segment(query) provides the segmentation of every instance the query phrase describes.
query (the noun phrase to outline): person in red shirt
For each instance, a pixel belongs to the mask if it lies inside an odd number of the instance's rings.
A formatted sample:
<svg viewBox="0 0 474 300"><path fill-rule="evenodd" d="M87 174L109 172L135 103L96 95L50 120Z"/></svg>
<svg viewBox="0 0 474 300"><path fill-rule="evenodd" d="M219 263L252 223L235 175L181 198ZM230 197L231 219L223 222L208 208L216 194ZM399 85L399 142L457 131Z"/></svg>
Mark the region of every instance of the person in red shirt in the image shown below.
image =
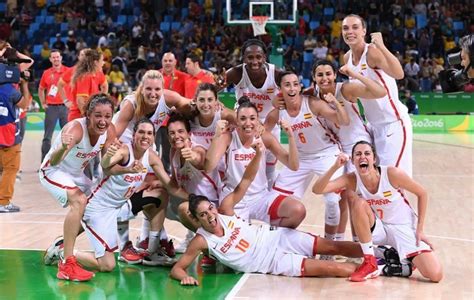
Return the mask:
<svg viewBox="0 0 474 300"><path fill-rule="evenodd" d="M192 53L188 54L185 62L185 66L186 70L189 75L185 83L185 97L190 99L194 98L197 88L201 83L210 83L214 84L215 82L213 74L211 72L201 69L200 65L201 59L196 55Z"/></svg>
<svg viewBox="0 0 474 300"><path fill-rule="evenodd" d="M178 93L182 96L185 96L185 83L189 76L187 73L180 71L176 69L177 61L174 54L170 52L168 52L163 55L162 60L162 69L158 70L163 74L164 80L164 88L167 89L172 90Z"/></svg>
<svg viewBox="0 0 474 300"><path fill-rule="evenodd" d="M62 56L60 51L56 49L51 51L49 60L52 64L52 67L44 71L39 84L38 94L41 104L45 111L44 130L44 136L42 141L41 156L42 161L44 157L47 154L51 147L51 141L55 126L58 120L61 128L67 123L68 110L61 98L59 94L57 85L60 78L69 68L62 64Z"/></svg>

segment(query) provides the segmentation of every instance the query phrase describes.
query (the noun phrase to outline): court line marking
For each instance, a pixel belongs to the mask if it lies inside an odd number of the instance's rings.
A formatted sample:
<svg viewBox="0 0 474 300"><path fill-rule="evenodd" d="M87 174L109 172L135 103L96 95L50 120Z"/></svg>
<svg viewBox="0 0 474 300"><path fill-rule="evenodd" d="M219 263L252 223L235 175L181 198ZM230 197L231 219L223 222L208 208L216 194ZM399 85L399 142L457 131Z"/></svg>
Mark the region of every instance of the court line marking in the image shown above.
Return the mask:
<svg viewBox="0 0 474 300"><path fill-rule="evenodd" d="M425 140L417 139L413 139L414 142L422 142L427 143L440 145L447 146L458 147L456 148L472 149L470 150L474 149L474 147L464 146L466 145L453 144L438 142Z"/></svg>
<svg viewBox="0 0 474 300"><path fill-rule="evenodd" d="M235 297L235 295L239 292L250 276L252 274L246 273L245 273L234 286L227 296L226 295L225 300L236 299L248 299L248 297Z"/></svg>

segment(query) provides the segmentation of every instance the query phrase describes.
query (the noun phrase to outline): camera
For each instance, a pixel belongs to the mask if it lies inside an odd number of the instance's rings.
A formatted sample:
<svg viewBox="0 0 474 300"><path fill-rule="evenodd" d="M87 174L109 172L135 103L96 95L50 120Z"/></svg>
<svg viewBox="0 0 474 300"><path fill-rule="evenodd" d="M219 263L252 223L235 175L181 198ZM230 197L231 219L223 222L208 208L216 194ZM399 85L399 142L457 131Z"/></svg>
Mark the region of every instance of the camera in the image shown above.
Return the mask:
<svg viewBox="0 0 474 300"><path fill-rule="evenodd" d="M455 92L462 91L465 85L470 82L472 75L470 76L468 75L472 73L471 69L474 69L474 52L473 35L463 37L460 41L460 48L458 47L453 49L448 53L447 58L448 63L452 68L444 70L439 73L439 78L443 93L450 93ZM470 64L466 65L467 60L462 65L462 52L468 55Z"/></svg>
<svg viewBox="0 0 474 300"><path fill-rule="evenodd" d="M20 72L20 68L19 68L18 64L25 63L30 63L32 60L28 59L17 58L17 51L12 48L8 48L4 55L0 57L0 84L13 83L19 83L21 78L25 80L25 81L29 81L33 80L33 79L29 72Z"/></svg>

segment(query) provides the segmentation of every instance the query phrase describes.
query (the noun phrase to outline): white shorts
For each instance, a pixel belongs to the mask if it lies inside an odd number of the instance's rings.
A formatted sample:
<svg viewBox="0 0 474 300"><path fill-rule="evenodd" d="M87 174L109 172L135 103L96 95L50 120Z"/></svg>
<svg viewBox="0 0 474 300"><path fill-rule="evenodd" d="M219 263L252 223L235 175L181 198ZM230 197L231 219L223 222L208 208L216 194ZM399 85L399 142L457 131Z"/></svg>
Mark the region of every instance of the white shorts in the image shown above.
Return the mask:
<svg viewBox="0 0 474 300"><path fill-rule="evenodd" d="M409 117L381 126L372 126L374 137L374 143L380 165L399 167L407 173L412 178L412 155L413 133L411 121Z"/></svg>
<svg viewBox="0 0 474 300"><path fill-rule="evenodd" d="M285 166L280 172L273 186L274 190L286 195L291 195L301 200L314 175L322 175L333 165L337 157L338 153L333 153L329 155L318 156L310 160L300 160L299 164L299 168L296 172L291 170ZM331 178L337 178L343 174L343 169L339 168Z"/></svg>
<svg viewBox="0 0 474 300"><path fill-rule="evenodd" d="M63 207L67 207L68 203L67 190L80 189L87 197L90 193L90 190L93 184L93 183L89 178L82 174L81 176L75 176L64 171L59 169L53 168L44 170L40 170L39 175L40 182L48 191Z"/></svg>
<svg viewBox="0 0 474 300"><path fill-rule="evenodd" d="M278 219L277 213L279 205L283 199L288 197L280 194L275 191L266 191L266 190L261 193L255 195L249 196L245 196L234 208L235 214L241 218L245 220L249 220L254 219L263 221L267 223L274 219Z"/></svg>
<svg viewBox="0 0 474 300"><path fill-rule="evenodd" d="M376 216L376 222L372 234L373 243L379 245L388 245L393 247L398 251L401 263L408 263L410 258L412 258L424 252L431 252L432 250L429 245L422 241L420 241L420 245L416 247L416 239L415 234L416 230L412 224L388 224L384 223Z"/></svg>
<svg viewBox="0 0 474 300"><path fill-rule="evenodd" d="M286 228L277 228L281 233L274 259L271 264L267 273L275 275L282 275L296 277L304 276L304 260L307 258L313 258L316 254L317 237L307 233L292 229Z"/></svg>
<svg viewBox="0 0 474 300"><path fill-rule="evenodd" d="M117 238L117 219L121 208L90 208L88 204L85 210L83 218L81 223L87 235L94 250L96 259L104 256L106 251L109 252L113 252L118 249Z"/></svg>
<svg viewBox="0 0 474 300"><path fill-rule="evenodd" d="M135 218L135 216L132 212L132 205L130 200L127 200L119 209L119 211L117 217L117 222L125 222Z"/></svg>
<svg viewBox="0 0 474 300"><path fill-rule="evenodd" d="M266 151L265 156L266 154L266 160L267 168L273 166L275 166L277 162L278 161L276 157L271 151L267 150ZM280 138L281 131L280 126L276 126L272 129L271 133L277 140L279 143L281 139ZM262 122L263 124L265 120L262 120Z"/></svg>

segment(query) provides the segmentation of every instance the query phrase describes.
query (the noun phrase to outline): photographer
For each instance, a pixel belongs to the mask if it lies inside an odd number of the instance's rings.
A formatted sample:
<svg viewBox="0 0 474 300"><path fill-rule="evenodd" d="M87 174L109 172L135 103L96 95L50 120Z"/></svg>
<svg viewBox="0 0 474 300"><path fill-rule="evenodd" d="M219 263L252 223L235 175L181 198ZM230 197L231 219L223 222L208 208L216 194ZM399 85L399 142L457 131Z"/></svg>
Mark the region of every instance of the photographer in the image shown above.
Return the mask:
<svg viewBox="0 0 474 300"><path fill-rule="evenodd" d="M467 35L462 38L461 39L459 43L461 48L461 65L466 71L467 75L469 79L473 79L474 77L474 34L470 34L472 35Z"/></svg>
<svg viewBox="0 0 474 300"><path fill-rule="evenodd" d="M20 126L19 119L20 109L26 110L30 104L32 99L28 89L28 82L25 76L29 76L28 72L22 72L22 79L16 77L10 65L8 68L4 62L18 61L30 66L33 61L22 61L22 59L26 60L29 58L19 53L9 45L5 36L0 36L0 66L3 72L0 77L0 168L4 170L0 182L0 213L17 212L21 209L10 202L13 195L16 176L20 166L22 136L20 133ZM12 82L18 78L20 84L20 91L17 90L15 82ZM12 68L18 68L16 76L25 66L20 65Z"/></svg>
<svg viewBox="0 0 474 300"><path fill-rule="evenodd" d="M474 36L472 33L471 35L467 35L460 39L459 44L460 50L455 48L447 57L448 63L452 68L439 72L439 78L443 93L447 93L463 91L465 87L474 77Z"/></svg>

